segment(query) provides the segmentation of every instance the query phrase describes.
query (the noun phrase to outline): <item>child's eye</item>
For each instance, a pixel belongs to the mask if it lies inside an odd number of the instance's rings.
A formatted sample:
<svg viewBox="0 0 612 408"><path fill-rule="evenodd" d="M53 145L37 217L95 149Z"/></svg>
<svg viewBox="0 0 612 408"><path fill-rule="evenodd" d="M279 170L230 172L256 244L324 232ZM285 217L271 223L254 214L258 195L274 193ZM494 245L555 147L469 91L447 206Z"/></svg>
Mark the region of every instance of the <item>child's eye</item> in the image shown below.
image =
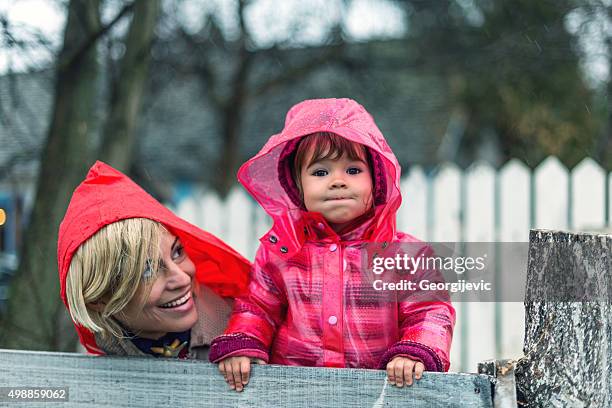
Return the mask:
<svg viewBox="0 0 612 408"><path fill-rule="evenodd" d="M173 250L172 255L172 259L175 261L181 261L185 254L183 245L177 245Z"/></svg>
<svg viewBox="0 0 612 408"><path fill-rule="evenodd" d="M326 176L328 174L326 170L324 170L318 169L320 170L315 170L312 174L313 176L320 177Z"/></svg>
<svg viewBox="0 0 612 408"><path fill-rule="evenodd" d="M361 173L362 171L361 169L354 167L350 167L352 168L347 169L347 174L354 175Z"/></svg>

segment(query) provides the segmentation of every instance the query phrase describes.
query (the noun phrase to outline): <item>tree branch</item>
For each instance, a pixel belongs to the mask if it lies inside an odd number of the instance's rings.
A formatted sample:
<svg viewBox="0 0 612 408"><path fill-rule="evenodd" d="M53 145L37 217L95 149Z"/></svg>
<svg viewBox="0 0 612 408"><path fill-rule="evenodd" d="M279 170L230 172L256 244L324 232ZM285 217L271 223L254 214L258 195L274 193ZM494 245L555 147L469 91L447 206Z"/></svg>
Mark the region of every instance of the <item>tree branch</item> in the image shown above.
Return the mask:
<svg viewBox="0 0 612 408"><path fill-rule="evenodd" d="M106 25L102 27L96 32L89 36L83 45L59 64L58 68L60 71L67 70L75 64L77 64L81 59L94 44L117 24L127 13L132 12L135 5L135 1L124 6L120 12Z"/></svg>
<svg viewBox="0 0 612 408"><path fill-rule="evenodd" d="M281 74L265 83L247 94L247 98L256 98L260 96L274 88L281 86L307 74L323 64L335 60L339 60L344 44L339 44L328 48L320 57L311 59L305 64L285 70Z"/></svg>

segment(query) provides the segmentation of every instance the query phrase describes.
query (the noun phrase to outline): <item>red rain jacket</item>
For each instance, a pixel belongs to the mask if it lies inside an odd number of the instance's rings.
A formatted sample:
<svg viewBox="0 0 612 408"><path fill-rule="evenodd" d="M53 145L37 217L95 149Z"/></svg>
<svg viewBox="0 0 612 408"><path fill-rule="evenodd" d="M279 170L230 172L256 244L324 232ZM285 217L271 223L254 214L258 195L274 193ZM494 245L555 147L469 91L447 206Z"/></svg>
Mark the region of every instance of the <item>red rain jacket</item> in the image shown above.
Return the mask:
<svg viewBox="0 0 612 408"><path fill-rule="evenodd" d="M196 266L196 280L208 286L220 296L235 297L246 289L250 263L234 250L219 239L178 217L152 197L125 175L104 163L97 161L90 169L84 181L75 189L66 213L59 229L58 244L58 262L60 285L60 295L67 308L66 287L66 279L72 258L77 248L104 226L123 219L134 218L147 218L163 224L170 232L179 237L187 253ZM97 345L93 333L80 325L74 324L81 342L88 352L95 354L105 354Z"/></svg>
<svg viewBox="0 0 612 408"><path fill-rule="evenodd" d="M216 362L230 356L245 355L267 359L271 363L288 365L381 368L395 355L405 355L424 362L427 370L447 371L449 367L449 353L456 312L449 302L416 302L400 301L396 295L373 290L371 280L364 279L361 254L364 243L420 242L412 236L396 231L396 212L400 205L400 167L396 158L369 114L362 106L349 99L304 100L288 112L283 132L272 136L259 153L240 168L237 178L273 219L274 227L263 237L255 261L248 293L237 300L225 335L216 339L211 346L210 360ZM301 202L290 173L292 154L299 138L317 132L332 132L369 148L373 168L375 213L369 220L356 224L354 229L340 236L334 232L319 213L306 212Z"/></svg>

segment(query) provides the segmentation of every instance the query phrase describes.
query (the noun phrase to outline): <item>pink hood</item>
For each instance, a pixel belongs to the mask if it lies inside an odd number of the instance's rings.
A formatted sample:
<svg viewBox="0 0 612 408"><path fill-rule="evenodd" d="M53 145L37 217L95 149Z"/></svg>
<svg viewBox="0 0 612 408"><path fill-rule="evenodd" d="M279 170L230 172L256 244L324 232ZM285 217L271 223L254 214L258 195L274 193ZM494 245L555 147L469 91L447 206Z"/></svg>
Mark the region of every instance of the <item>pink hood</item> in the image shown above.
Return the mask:
<svg viewBox="0 0 612 408"><path fill-rule="evenodd" d="M210 361L217 362L235 354L261 358L273 364L338 367L384 368L393 357L402 356L422 362L427 370L443 371L449 368L449 353L455 316L452 305L445 301L419 302L399 292L376 290L372 283L376 276L367 269L363 255L366 244L380 245L383 250L388 243L420 243L415 237L396 231L396 212L401 202L399 185L400 166L373 120L361 105L349 99L306 100L289 110L283 131L273 136L258 154L242 166L237 175L240 181L273 219L275 225L262 239L251 273L248 293L238 298L225 335L216 339L211 346ZM360 217L339 234L326 224L322 214L304 210L289 170L298 140L302 137L317 132L330 132L368 147L371 158L375 209L371 217ZM418 273L421 278L437 278L437 270L423 270Z"/></svg>
<svg viewBox="0 0 612 408"><path fill-rule="evenodd" d="M238 173L238 179L242 184L272 218L274 222L273 229L260 240L265 245L269 245L268 235L273 234L287 247L286 256L290 257L301 248L305 240L302 223L303 211L291 193L293 181L281 164L291 154L300 138L316 132L331 132L350 140L368 146L373 159L375 182L375 201L377 205L371 231L370 240L379 242L392 240L396 231L396 213L401 203L401 197L399 184L401 169L397 160L370 114L358 103L349 98L308 100L297 104L287 113L284 129L278 134L272 136L258 154L241 166Z"/></svg>

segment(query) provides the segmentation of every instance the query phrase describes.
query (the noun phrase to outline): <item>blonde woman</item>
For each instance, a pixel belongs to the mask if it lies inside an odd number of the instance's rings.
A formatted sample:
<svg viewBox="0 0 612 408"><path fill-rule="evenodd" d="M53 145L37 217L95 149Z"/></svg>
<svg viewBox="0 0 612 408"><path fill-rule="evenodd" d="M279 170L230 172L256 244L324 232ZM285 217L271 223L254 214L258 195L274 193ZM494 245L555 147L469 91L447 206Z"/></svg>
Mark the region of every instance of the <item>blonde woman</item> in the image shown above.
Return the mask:
<svg viewBox="0 0 612 408"><path fill-rule="evenodd" d="M61 297L76 327L81 342L89 353L98 354L154 356L207 359L209 342L224 331L232 306L233 298L245 290L250 263L217 238L179 218L149 195L126 176L102 162L97 162L74 193L59 231L58 244L58 260Z"/></svg>

